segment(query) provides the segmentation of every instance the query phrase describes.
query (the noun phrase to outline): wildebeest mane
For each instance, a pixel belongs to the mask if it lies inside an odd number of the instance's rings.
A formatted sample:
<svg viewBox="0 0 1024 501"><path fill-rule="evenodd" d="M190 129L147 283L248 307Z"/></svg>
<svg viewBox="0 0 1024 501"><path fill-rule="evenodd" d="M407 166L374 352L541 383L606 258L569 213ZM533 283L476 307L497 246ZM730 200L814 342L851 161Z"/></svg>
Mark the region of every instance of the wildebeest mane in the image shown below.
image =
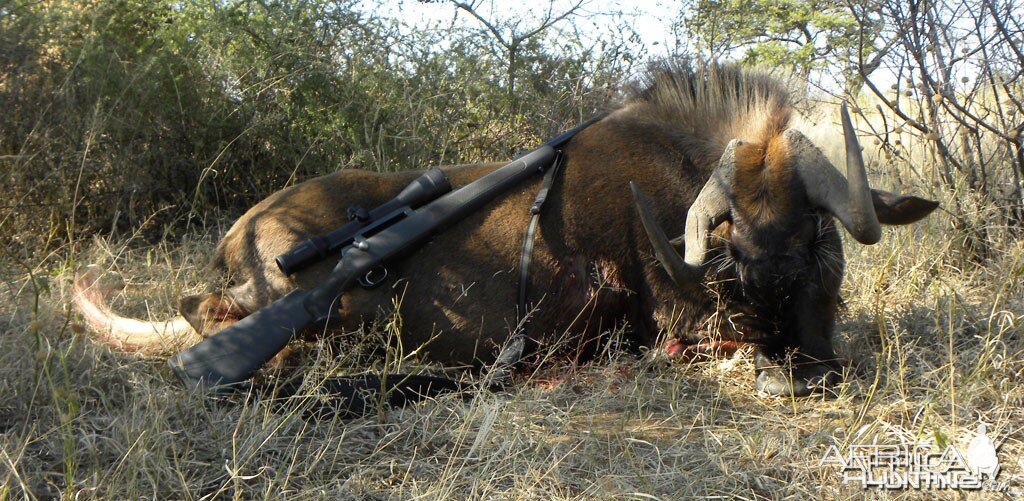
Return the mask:
<svg viewBox="0 0 1024 501"><path fill-rule="evenodd" d="M655 63L638 81L628 87L625 99L618 107L625 112L663 122L684 135L723 143L735 138L762 143L788 126L792 104L790 91L782 79L760 70L745 69L733 64L695 64L688 61Z"/></svg>
<svg viewBox="0 0 1024 501"><path fill-rule="evenodd" d="M780 136L790 125L793 110L791 89L787 87L788 80L761 70L746 69L730 64L694 64L688 60L654 64L640 80L628 89L625 100L618 108L621 118L627 120L654 121L680 139L688 156L699 164L715 164L729 140L740 139L746 143L736 150L734 196L744 212L749 212L751 219L767 222L784 213L795 202L791 199L797 191L787 149Z"/></svg>

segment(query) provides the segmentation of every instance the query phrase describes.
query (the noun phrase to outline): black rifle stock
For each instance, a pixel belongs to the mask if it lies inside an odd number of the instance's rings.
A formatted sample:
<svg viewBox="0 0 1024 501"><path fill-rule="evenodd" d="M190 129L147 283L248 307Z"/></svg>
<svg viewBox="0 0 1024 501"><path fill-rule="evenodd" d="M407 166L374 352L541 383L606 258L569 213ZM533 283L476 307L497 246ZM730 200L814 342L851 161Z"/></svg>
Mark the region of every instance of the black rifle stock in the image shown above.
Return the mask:
<svg viewBox="0 0 1024 501"><path fill-rule="evenodd" d="M228 385L248 379L268 360L285 347L296 332L325 321L337 310L335 303L342 292L352 287L358 279L378 266L424 242L434 233L464 218L524 179L545 169L554 160L555 150L590 122L580 126L559 136L537 149L458 189L444 195L383 230L346 248L339 263L323 283L308 291L296 290L201 342L170 358L168 364L185 384L192 387L202 383L208 386Z"/></svg>

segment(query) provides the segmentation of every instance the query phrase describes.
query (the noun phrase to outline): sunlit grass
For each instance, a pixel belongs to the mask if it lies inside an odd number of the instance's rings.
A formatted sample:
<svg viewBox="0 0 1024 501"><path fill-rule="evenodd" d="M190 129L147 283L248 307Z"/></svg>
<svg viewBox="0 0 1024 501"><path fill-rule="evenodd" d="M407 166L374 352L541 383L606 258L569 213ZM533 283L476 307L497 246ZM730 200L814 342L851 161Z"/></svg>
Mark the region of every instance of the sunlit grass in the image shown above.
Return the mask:
<svg viewBox="0 0 1024 501"><path fill-rule="evenodd" d="M68 307L72 265L32 263L34 279L15 263L5 262L0 345L0 498L307 498L330 499L402 498L675 499L711 496L725 498L843 498L864 496L859 487L843 485L834 467L818 465L828 445L951 441L963 446L981 419L997 442L1003 469L1000 476L1019 496L1024 488L1024 298L1024 247L998 227L989 228L989 256L979 261L963 250L963 235L951 229L949 216L941 210L917 225L887 230L881 244L867 247L846 243L847 275L843 290L845 304L836 339L848 374L836 398L778 399L755 395L752 363L747 355L705 363L683 364L613 352L596 362L564 373L548 367L520 378L507 394L482 394L469 402L449 396L353 421L304 419L302 399L281 408L243 394L217 401L183 391L160 359L118 354L91 342ZM201 273L218 231L208 227L172 245L140 246L134 242L105 240L81 241L76 263L97 263L126 277L129 286L113 301L116 309L136 317L162 319L173 314L177 296L200 291L212 280ZM417 366L397 353L374 359L366 342L308 348L304 370L311 374L361 371L369 364L390 370ZM938 196L947 208L951 197L907 174L903 190ZM869 492L887 498L959 498L956 492Z"/></svg>

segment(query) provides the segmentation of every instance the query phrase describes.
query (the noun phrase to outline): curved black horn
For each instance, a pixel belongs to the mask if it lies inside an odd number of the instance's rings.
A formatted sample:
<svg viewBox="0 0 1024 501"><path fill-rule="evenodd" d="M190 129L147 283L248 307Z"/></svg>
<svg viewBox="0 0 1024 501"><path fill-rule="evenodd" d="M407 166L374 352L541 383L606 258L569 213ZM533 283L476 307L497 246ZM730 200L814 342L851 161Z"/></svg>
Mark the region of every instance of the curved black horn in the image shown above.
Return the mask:
<svg viewBox="0 0 1024 501"><path fill-rule="evenodd" d="M630 181L629 185L632 192L635 204L645 231L652 245L656 257L668 274L673 283L680 287L684 284L691 283L702 276L702 270L687 265L672 245L662 229L658 224L652 212L650 201L641 191L634 182Z"/></svg>
<svg viewBox="0 0 1024 501"><path fill-rule="evenodd" d="M808 198L812 204L828 211L837 218L854 239L863 244L875 244L881 239L881 227L873 205L872 194L859 144L845 103L841 109L846 151L847 177L843 177L833 165L801 134L794 130L787 131L786 136L799 159L797 169L806 188Z"/></svg>
<svg viewBox="0 0 1024 501"><path fill-rule="evenodd" d="M846 229L860 242L866 244L875 244L881 239L881 227L874 209L870 187L860 145L853 127L847 107L844 103L841 108L841 116L843 125L846 153L848 190L849 224Z"/></svg>
<svg viewBox="0 0 1024 501"><path fill-rule="evenodd" d="M684 236L684 247L685 259L677 253L662 229L658 225L652 211L650 202L633 181L629 183L642 223L659 261L677 286L697 281L703 277L705 261L710 231L726 219L729 213L730 207L728 194L735 169L735 149L743 143L738 140L733 140L727 146L716 168L687 212Z"/></svg>

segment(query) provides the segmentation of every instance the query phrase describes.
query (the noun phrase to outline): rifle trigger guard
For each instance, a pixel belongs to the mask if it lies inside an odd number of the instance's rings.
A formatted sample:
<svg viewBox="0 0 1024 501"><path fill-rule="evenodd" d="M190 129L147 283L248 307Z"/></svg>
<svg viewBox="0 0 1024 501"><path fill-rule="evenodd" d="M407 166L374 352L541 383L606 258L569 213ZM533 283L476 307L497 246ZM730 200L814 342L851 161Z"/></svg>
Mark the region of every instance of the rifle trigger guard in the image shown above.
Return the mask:
<svg viewBox="0 0 1024 501"><path fill-rule="evenodd" d="M388 269L382 266L377 267L372 269L358 279L359 284L366 289L373 288L381 284L388 276Z"/></svg>

